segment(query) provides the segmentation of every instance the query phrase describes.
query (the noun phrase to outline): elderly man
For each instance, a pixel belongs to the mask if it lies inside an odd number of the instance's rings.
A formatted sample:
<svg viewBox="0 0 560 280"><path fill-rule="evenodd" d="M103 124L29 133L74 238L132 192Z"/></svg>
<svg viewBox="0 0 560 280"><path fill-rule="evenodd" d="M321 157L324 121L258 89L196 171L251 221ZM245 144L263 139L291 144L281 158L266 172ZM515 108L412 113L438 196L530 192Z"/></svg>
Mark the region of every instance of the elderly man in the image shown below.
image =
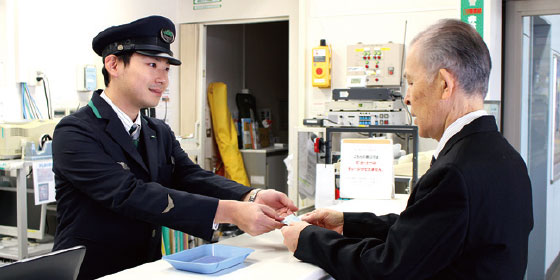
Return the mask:
<svg viewBox="0 0 560 280"><path fill-rule="evenodd" d="M488 50L482 39L472 27L458 20L442 20L421 33L412 41L407 58L405 73L408 85L405 101L411 107L420 136L439 140L432 166L414 187L405 210L399 215L376 216L372 213L343 213L331 210L319 209L303 217L303 222L297 222L283 228L284 243L299 259L320 266L337 279L522 279L526 270L528 237L533 225L531 187L525 163L520 156L498 131L494 118L483 111L483 101L486 94L491 64Z"/></svg>

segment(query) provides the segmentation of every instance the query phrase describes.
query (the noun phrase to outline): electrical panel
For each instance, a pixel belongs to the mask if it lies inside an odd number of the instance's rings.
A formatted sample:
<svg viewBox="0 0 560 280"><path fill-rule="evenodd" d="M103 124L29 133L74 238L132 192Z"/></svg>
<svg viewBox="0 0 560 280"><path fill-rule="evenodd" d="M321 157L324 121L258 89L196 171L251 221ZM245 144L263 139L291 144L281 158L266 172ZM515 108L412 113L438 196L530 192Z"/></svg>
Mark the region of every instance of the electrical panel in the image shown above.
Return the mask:
<svg viewBox="0 0 560 280"><path fill-rule="evenodd" d="M399 100L400 101L385 101L363 100L350 100L346 101L331 101L326 103L326 107L328 111L395 111L403 109L403 102Z"/></svg>
<svg viewBox="0 0 560 280"><path fill-rule="evenodd" d="M403 44L388 43L386 44L363 44L349 45L347 48L347 87L376 87L397 86L401 86L403 50Z"/></svg>

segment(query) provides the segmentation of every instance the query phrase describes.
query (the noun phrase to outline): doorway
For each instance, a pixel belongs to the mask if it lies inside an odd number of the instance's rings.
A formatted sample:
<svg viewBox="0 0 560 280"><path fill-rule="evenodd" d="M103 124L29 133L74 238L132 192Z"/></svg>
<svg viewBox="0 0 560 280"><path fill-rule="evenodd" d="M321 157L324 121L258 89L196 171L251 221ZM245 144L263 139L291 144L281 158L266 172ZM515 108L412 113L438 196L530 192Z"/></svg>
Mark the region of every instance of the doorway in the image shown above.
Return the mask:
<svg viewBox="0 0 560 280"><path fill-rule="evenodd" d="M244 159L259 170L247 170L251 186L264 188L271 187L287 193L287 170L282 160L288 152L289 128L289 113L296 110L289 107L289 22L287 18L276 18L241 22L216 22L196 24L181 24L180 29L181 35L180 56L183 63L181 67L181 117L180 121L182 141L181 145L194 161L207 170L213 170L219 165L212 127L211 115L207 99L207 89L212 82L221 82L227 85L227 107L233 118L237 123L248 116L240 115L237 103L238 96L250 96L254 104L254 113L250 117L254 119L255 126L264 131L257 130L259 135L264 135L268 141L257 141L258 145L242 151ZM254 153L260 160L258 164L245 158L246 153ZM267 120L267 127L262 123Z"/></svg>
<svg viewBox="0 0 560 280"><path fill-rule="evenodd" d="M553 273L559 266L560 238L560 220L557 215L560 211L560 132L557 128L560 115L558 84L560 79L558 75L558 53L560 53L560 6L553 1L512 1L506 3L505 37L504 48L505 60L504 70L504 90L502 100L504 100L504 135L520 152L527 164L533 191L533 208L534 226L529 239L529 246L527 272L527 279L551 279Z"/></svg>
<svg viewBox="0 0 560 280"><path fill-rule="evenodd" d="M224 82L227 87L227 104L235 125L238 129L238 141L248 178L252 187L273 188L287 194L287 170L282 161L288 154L287 144L289 137L288 123L289 105L288 89L289 33L288 21L233 24L215 24L206 26L206 74L205 81L206 89L213 82ZM210 166L216 166L217 152L216 146L212 142L214 137L208 137L206 142L205 161L210 161ZM243 137L243 123L250 118L258 139L251 137L252 146L247 144L247 138ZM243 107L248 100L253 100L253 111ZM210 111L206 104L207 117L210 117ZM204 123L211 124L210 120Z"/></svg>

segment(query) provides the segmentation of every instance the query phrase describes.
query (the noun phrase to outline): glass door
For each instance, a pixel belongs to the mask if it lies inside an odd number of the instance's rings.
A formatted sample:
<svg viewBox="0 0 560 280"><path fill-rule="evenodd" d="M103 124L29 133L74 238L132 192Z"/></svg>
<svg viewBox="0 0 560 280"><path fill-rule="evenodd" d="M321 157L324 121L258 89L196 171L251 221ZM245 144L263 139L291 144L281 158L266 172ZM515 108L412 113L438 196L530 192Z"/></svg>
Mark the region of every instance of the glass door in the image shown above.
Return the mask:
<svg viewBox="0 0 560 280"><path fill-rule="evenodd" d="M555 252L560 246L555 237L557 225L549 224L550 217L546 214L552 215L557 205L553 193L560 185L558 181L560 173L560 136L559 123L560 117L558 91L558 61L560 50L560 15L535 15L523 17L523 34L521 76L521 90L522 102L526 102L527 110L522 118L526 123L526 131L521 133L526 136L526 158L533 189L533 203L535 226L531 234L528 270L528 279L538 279L543 277L542 262L547 268L555 256Z"/></svg>

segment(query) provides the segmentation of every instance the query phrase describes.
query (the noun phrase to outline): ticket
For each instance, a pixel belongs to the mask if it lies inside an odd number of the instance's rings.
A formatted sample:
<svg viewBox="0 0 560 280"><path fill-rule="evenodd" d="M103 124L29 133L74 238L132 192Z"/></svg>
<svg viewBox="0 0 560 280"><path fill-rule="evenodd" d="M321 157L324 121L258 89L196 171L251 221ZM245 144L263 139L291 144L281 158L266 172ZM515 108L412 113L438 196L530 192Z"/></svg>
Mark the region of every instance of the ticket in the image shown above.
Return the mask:
<svg viewBox="0 0 560 280"><path fill-rule="evenodd" d="M282 222L283 223L287 225L288 225L293 222L297 222L301 221L301 219L293 214L289 214L291 215L286 216Z"/></svg>

